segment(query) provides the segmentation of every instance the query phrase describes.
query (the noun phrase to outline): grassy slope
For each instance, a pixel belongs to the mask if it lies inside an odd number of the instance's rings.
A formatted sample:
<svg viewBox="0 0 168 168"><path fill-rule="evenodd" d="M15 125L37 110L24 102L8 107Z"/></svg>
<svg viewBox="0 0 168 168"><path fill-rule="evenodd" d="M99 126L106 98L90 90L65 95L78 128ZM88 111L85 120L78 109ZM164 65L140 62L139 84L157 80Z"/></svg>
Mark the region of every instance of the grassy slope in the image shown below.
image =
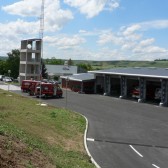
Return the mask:
<svg viewBox="0 0 168 168"><path fill-rule="evenodd" d="M57 168L62 168L60 167L69 168L88 168L95 167L89 162L89 158L86 154L83 143L83 135L85 127L85 119L79 115L70 111L64 109L51 107L52 106L43 107L37 105L37 101L16 95L13 93L9 93L13 96L8 96L8 92L0 90L0 134L15 137L27 144L28 144L31 149L40 149L44 153L51 158L52 162L56 165Z"/></svg>

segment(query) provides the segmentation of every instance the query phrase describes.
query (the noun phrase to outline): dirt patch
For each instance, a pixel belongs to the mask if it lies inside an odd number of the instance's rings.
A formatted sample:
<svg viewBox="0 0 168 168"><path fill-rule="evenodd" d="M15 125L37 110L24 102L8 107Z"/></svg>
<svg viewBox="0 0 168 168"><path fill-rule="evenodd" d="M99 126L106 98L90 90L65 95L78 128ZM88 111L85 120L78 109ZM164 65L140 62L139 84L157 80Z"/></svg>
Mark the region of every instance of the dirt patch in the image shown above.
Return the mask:
<svg viewBox="0 0 168 168"><path fill-rule="evenodd" d="M33 149L20 141L3 135L0 135L0 168L57 168L50 162L52 161L48 158L40 151Z"/></svg>

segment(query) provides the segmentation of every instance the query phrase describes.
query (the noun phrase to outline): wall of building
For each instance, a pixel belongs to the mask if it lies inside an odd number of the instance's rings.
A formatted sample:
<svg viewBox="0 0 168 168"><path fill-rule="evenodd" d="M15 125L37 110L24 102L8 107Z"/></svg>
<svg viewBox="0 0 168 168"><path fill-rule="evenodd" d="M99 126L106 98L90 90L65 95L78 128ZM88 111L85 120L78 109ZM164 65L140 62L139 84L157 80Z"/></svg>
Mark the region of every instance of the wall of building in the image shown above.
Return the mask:
<svg viewBox="0 0 168 168"><path fill-rule="evenodd" d="M71 80L67 81L65 80L67 79L62 79L62 88L67 88L75 92L83 92L89 94L95 93L94 92L94 88L95 84L94 81L83 81L85 82Z"/></svg>

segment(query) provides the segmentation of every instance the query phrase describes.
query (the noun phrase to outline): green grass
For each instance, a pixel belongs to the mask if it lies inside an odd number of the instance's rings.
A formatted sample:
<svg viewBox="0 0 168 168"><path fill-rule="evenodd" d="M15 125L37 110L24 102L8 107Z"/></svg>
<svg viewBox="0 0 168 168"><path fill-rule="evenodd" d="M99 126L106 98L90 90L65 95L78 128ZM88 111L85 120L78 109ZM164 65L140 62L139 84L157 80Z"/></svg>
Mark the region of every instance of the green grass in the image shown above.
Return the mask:
<svg viewBox="0 0 168 168"><path fill-rule="evenodd" d="M85 128L85 119L80 115L71 111L61 108L57 108L50 106L45 107L39 106L37 101L17 95L13 93L9 93L13 96L8 96L8 92L0 90L0 134L5 135L16 138L20 140L28 145L28 151L38 149L50 158L57 168L91 168L95 166L90 163L90 159L87 155L84 149L83 136Z"/></svg>

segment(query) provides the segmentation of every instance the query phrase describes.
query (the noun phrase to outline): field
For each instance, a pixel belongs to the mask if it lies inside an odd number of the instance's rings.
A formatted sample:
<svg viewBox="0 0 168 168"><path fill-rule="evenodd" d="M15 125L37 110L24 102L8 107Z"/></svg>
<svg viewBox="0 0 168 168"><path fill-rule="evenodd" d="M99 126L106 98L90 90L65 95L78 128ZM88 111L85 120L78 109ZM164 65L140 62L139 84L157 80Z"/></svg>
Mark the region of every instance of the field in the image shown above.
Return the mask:
<svg viewBox="0 0 168 168"><path fill-rule="evenodd" d="M90 159L85 152L83 139L85 127L85 119L80 115L74 112L61 108L57 108L50 106L39 106L39 102L35 100L24 97L2 90L0 90L0 167L7 168L11 167L26 168L34 168L38 167L43 168L93 168L94 166L90 161Z"/></svg>
<svg viewBox="0 0 168 168"><path fill-rule="evenodd" d="M116 68L129 67L155 67L164 68L168 68L168 62L167 60L147 61L96 61L74 60L73 62L75 65L78 64L82 63L89 64L92 66L93 70L104 69Z"/></svg>

